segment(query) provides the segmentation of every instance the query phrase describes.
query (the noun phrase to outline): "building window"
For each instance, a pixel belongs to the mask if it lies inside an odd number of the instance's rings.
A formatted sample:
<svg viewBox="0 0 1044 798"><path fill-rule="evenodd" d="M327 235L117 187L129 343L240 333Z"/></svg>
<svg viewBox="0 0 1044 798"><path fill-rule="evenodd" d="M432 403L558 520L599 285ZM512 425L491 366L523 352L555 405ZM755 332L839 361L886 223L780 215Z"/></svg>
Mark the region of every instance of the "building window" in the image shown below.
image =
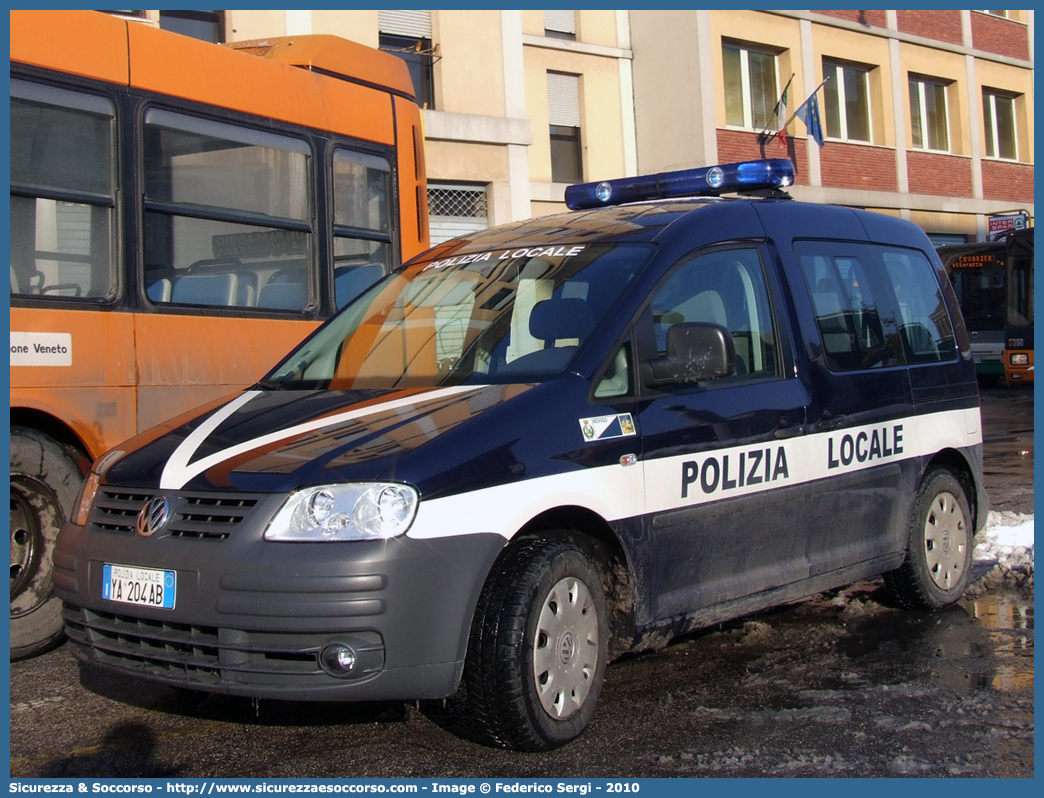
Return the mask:
<svg viewBox="0 0 1044 798"><path fill-rule="evenodd" d="M414 85L417 103L423 108L434 109L434 64L437 59L437 46L433 46L431 15L431 10L389 10L378 12L379 32L379 49L394 54L406 62Z"/></svg>
<svg viewBox="0 0 1044 798"><path fill-rule="evenodd" d="M949 152L947 91L947 86L942 82L933 79L911 76L909 80L913 148L945 152Z"/></svg>
<svg viewBox="0 0 1044 798"><path fill-rule="evenodd" d="M1009 18L1009 11L1005 10L982 10L981 13L983 13L995 16L1002 18Z"/></svg>
<svg viewBox="0 0 1044 798"><path fill-rule="evenodd" d="M553 72L547 72L552 181L556 183L576 183L583 181L580 102L579 97L579 76Z"/></svg>
<svg viewBox="0 0 1044 798"><path fill-rule="evenodd" d="M395 36L381 33L379 37L379 49L397 56L406 62L414 86L417 104L423 108L434 109L433 51L430 39Z"/></svg>
<svg viewBox="0 0 1044 798"><path fill-rule="evenodd" d="M177 10L159 10L159 17L160 28L211 43L220 43L224 41L223 18L223 11Z"/></svg>
<svg viewBox="0 0 1044 798"><path fill-rule="evenodd" d="M776 55L770 51L753 49L746 46L726 43L723 47L723 60L725 84L726 122L731 126L762 130L767 128L772 121L773 110L779 98L776 62Z"/></svg>
<svg viewBox="0 0 1044 798"><path fill-rule="evenodd" d="M544 10L544 19L545 36L569 40L576 40L576 10Z"/></svg>
<svg viewBox="0 0 1044 798"><path fill-rule="evenodd" d="M849 141L871 142L871 124L869 95L869 68L832 61L824 59L824 76L827 80L824 88L827 135L832 138Z"/></svg>
<svg viewBox="0 0 1044 798"><path fill-rule="evenodd" d="M552 180L556 183L577 183L582 182L582 157L580 135L580 129L576 127L550 125L550 132L552 169Z"/></svg>
<svg viewBox="0 0 1044 798"><path fill-rule="evenodd" d="M485 186L479 186L459 184L439 184L429 183L427 191L430 229L430 242L432 246L454 237L472 233L489 227L487 190Z"/></svg>
<svg viewBox="0 0 1044 798"><path fill-rule="evenodd" d="M985 137L985 157L1012 160L1018 159L1015 123L1015 101L1013 97L989 90L983 90L983 106Z"/></svg>

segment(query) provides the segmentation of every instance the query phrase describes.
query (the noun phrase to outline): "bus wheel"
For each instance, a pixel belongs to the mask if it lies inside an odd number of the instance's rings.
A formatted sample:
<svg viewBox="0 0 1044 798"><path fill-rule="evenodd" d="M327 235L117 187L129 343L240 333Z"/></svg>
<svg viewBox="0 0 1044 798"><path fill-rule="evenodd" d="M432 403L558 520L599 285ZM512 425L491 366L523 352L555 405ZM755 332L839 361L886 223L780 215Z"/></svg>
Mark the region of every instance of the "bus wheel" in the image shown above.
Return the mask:
<svg viewBox="0 0 1044 798"><path fill-rule="evenodd" d="M907 608L937 609L955 602L961 597L968 583L972 562L973 534L970 509L964 488L952 472L938 467L929 471L923 479L916 496L911 516L908 547L904 564L899 568L885 575L885 585L897 603Z"/></svg>
<svg viewBox="0 0 1044 798"><path fill-rule="evenodd" d="M11 497L10 520L11 552L11 660L19 659L39 654L60 642L63 636L60 599L53 595L52 558L55 541L61 526L71 514L83 478L75 463L58 443L47 436L27 428L13 427L11 431Z"/></svg>
<svg viewBox="0 0 1044 798"><path fill-rule="evenodd" d="M592 719L602 684L607 658L608 629L606 605L599 574L589 558L572 543L558 540L532 540L506 551L483 591L475 615L460 692L450 700L446 713L459 719L469 718L469 728L452 728L467 737L502 747L546 752L579 736Z"/></svg>

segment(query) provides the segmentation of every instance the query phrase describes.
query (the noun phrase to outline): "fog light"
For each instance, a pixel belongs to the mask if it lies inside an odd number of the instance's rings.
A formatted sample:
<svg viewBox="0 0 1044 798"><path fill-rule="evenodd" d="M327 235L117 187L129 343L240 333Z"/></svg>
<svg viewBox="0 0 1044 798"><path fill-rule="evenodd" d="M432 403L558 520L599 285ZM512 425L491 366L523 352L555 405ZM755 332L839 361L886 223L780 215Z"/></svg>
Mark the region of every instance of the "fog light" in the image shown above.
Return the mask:
<svg viewBox="0 0 1044 798"><path fill-rule="evenodd" d="M324 648L320 656L320 664L326 672L335 677L343 678L351 675L357 662L357 654L351 647L344 644L334 643Z"/></svg>

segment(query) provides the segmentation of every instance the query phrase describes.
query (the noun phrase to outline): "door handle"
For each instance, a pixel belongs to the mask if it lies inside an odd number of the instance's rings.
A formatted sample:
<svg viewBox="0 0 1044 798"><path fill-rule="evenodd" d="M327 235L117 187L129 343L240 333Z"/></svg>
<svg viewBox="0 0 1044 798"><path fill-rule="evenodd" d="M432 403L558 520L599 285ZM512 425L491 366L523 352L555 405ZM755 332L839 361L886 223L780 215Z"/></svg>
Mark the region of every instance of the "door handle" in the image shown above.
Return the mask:
<svg viewBox="0 0 1044 798"><path fill-rule="evenodd" d="M795 425L786 417L782 417L779 422L773 434L776 439L786 439L800 436L804 434L804 426L800 424Z"/></svg>
<svg viewBox="0 0 1044 798"><path fill-rule="evenodd" d="M843 415L834 416L825 414L817 423L816 428L820 431L826 431L839 429L846 424L846 417Z"/></svg>

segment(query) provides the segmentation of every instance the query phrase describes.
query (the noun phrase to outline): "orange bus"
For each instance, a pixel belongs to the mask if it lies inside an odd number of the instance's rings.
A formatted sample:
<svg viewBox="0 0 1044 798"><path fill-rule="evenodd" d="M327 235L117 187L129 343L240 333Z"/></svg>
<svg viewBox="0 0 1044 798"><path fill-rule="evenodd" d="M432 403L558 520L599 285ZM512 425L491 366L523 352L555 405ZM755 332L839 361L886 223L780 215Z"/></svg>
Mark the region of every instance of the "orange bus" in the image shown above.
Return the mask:
<svg viewBox="0 0 1044 798"><path fill-rule="evenodd" d="M51 550L58 528L70 512L89 462L125 439L178 414L250 385L313 328L397 264L428 247L421 119L406 63L394 56L331 36L299 36L217 46L113 16L91 11L10 11L11 172L10 226L11 658L39 653L61 639L60 603L52 594Z"/></svg>

